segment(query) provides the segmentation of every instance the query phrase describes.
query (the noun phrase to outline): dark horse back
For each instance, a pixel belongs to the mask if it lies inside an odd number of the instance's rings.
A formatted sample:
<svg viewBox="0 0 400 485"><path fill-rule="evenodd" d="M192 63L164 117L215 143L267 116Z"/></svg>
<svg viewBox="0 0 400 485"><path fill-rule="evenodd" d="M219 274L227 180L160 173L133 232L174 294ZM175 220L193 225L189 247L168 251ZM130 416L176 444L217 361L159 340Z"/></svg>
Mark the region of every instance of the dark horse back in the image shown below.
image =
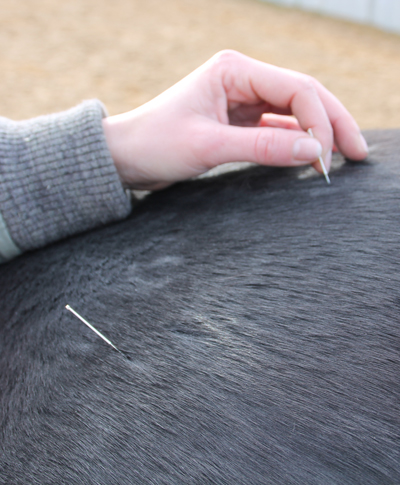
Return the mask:
<svg viewBox="0 0 400 485"><path fill-rule="evenodd" d="M329 186L311 169L278 170L256 167L211 178L183 183L145 198L126 221L72 238L21 257L0 267L0 484L399 484L400 476L400 131L366 133L372 152L367 163L349 163L336 156ZM64 308L67 303L107 336L125 355L116 352Z"/></svg>

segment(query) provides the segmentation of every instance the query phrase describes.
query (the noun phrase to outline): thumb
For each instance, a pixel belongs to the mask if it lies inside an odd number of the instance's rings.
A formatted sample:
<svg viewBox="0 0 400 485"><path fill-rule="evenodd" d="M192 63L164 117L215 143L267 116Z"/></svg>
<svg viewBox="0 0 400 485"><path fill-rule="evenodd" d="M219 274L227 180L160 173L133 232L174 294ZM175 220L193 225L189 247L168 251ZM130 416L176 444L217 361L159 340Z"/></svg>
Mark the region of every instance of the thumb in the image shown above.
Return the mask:
<svg viewBox="0 0 400 485"><path fill-rule="evenodd" d="M322 146L318 140L310 137L307 133L291 130L277 128L263 127L241 127L229 125L222 125L217 133L219 138L218 143L215 143L216 148L213 152L213 165L217 165L228 162L245 160L263 165L280 166L295 166L308 164L316 161L322 153ZM329 166L325 167L329 170Z"/></svg>

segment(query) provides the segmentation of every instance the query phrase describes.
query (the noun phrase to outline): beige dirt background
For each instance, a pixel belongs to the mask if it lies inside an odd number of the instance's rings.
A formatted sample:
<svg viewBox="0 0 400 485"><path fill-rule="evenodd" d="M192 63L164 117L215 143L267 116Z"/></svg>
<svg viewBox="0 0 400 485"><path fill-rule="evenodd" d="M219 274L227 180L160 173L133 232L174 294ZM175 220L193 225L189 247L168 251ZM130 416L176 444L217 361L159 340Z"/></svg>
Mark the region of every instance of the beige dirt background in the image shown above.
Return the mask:
<svg viewBox="0 0 400 485"><path fill-rule="evenodd" d="M282 8L254 0L67 0L0 0L0 115L20 119L66 109L85 99L97 97L103 101L112 115L137 107L155 96L180 79L221 49L232 48L269 63L301 71L314 76L329 88L348 108L362 128L400 127L400 36L375 29L296 10Z"/></svg>

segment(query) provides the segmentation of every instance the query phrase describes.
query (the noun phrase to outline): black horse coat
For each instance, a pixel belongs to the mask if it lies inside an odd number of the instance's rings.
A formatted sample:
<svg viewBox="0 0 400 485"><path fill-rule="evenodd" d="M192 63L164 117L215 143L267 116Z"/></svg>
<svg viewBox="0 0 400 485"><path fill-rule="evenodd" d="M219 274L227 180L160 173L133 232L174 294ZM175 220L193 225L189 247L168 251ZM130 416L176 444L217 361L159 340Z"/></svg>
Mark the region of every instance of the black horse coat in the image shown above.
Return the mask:
<svg viewBox="0 0 400 485"><path fill-rule="evenodd" d="M20 257L0 268L0 484L400 484L400 134L397 130L365 133L372 151L367 162L350 163L335 155L330 186L310 168L288 169L251 168L216 177L179 184L143 199L128 220L89 232ZM69 304L110 339L125 355L116 352L64 308Z"/></svg>

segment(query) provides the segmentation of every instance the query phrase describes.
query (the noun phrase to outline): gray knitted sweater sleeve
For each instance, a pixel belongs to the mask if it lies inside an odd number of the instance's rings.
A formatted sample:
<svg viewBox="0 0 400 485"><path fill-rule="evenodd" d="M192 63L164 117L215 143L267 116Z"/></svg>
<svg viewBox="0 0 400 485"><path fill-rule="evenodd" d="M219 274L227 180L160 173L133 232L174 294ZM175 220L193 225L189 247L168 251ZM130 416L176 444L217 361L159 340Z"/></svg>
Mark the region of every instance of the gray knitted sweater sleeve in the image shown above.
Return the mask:
<svg viewBox="0 0 400 485"><path fill-rule="evenodd" d="M130 202L121 184L106 143L101 121L105 114L104 106L98 100L90 100L67 111L53 115L43 116L31 120L16 122L0 117L0 261L8 260L24 251L40 247L58 239L125 217L130 213Z"/></svg>

